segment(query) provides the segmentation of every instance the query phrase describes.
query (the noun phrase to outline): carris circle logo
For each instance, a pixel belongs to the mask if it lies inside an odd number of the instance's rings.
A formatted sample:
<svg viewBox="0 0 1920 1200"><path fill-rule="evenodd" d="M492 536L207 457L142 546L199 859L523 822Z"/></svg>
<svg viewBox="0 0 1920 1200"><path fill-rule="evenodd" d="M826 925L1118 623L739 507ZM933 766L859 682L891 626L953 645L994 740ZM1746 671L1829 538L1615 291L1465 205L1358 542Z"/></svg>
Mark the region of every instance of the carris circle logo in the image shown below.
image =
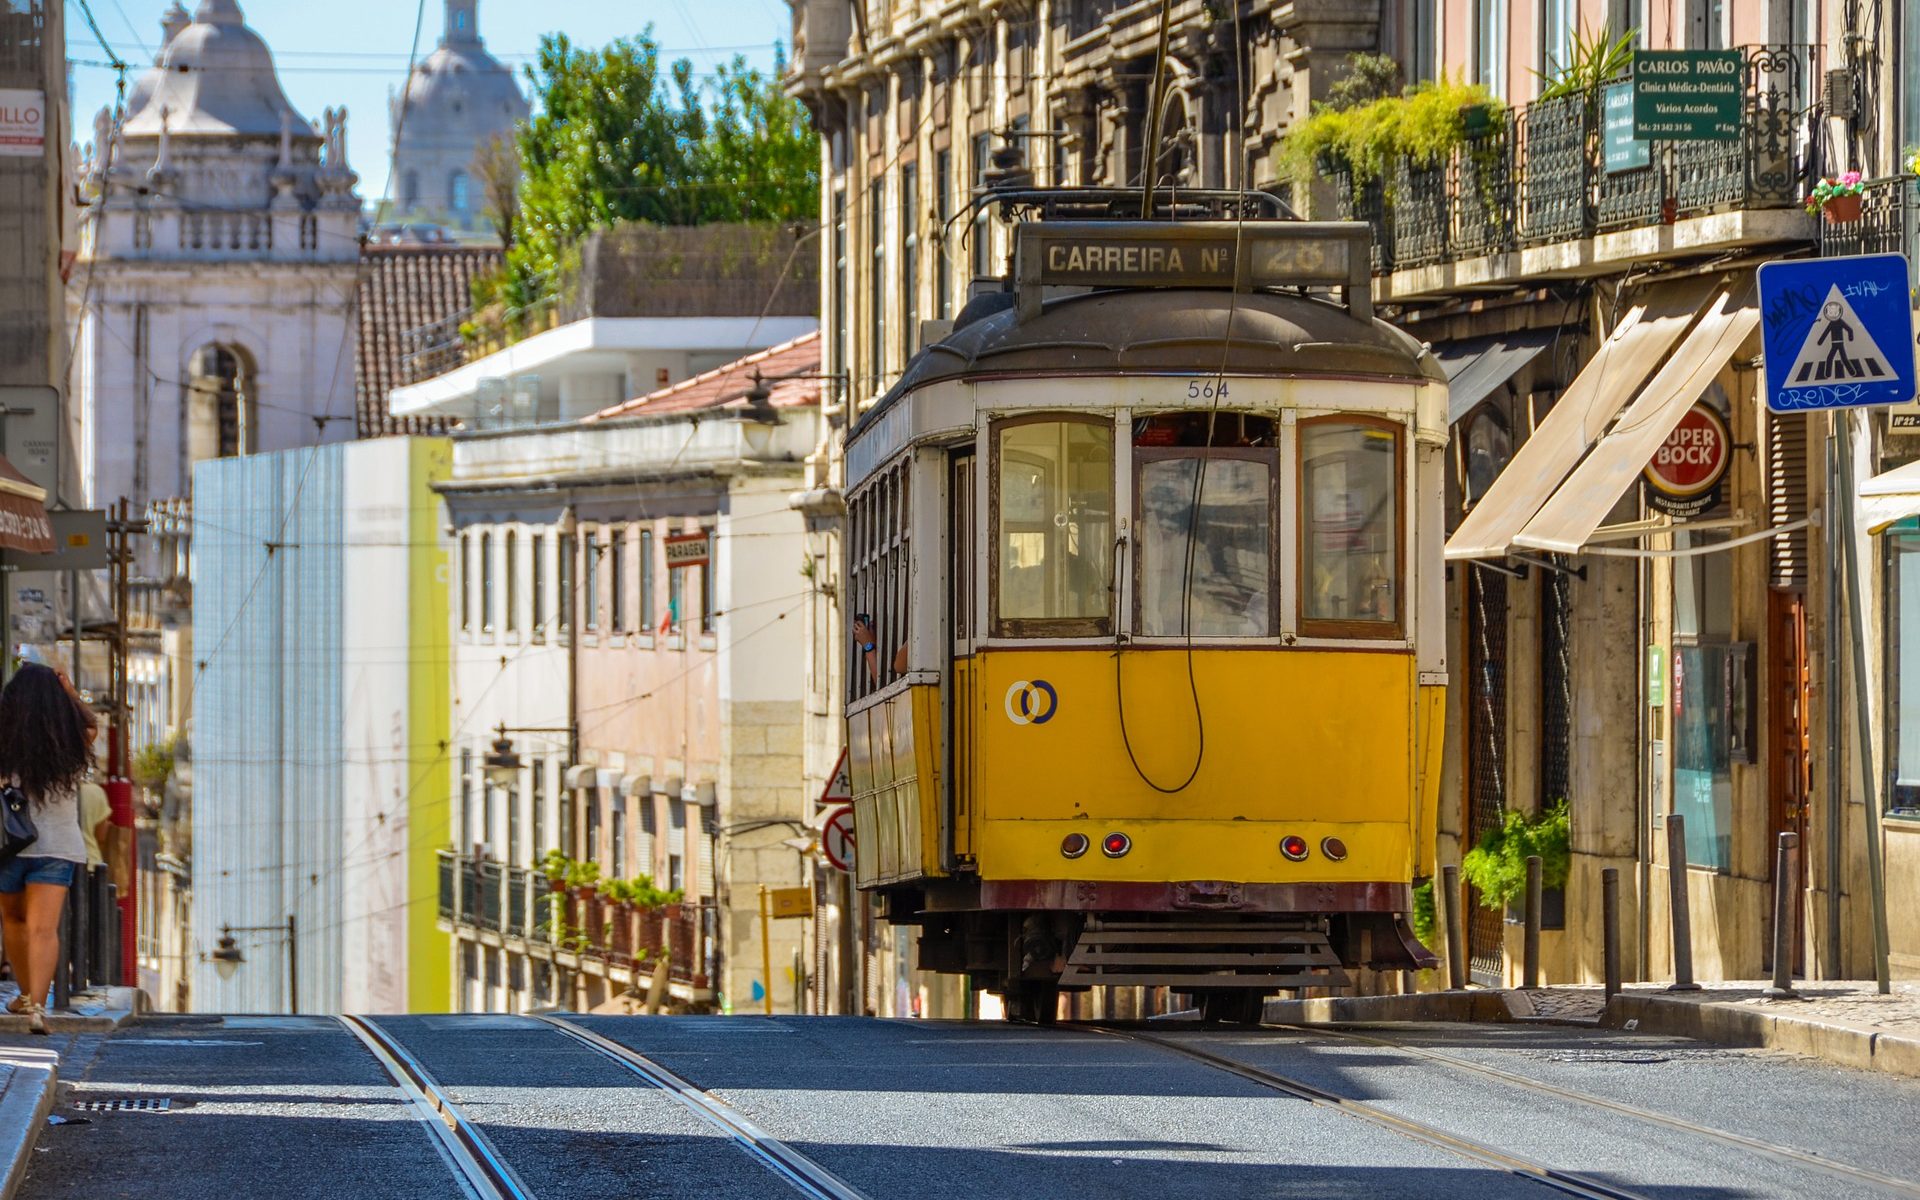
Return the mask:
<svg viewBox="0 0 1920 1200"><path fill-rule="evenodd" d="M1016 725L1045 724L1055 715L1058 705L1057 693L1051 684L1043 680L1015 681L1009 688L1004 699L1007 717Z"/></svg>

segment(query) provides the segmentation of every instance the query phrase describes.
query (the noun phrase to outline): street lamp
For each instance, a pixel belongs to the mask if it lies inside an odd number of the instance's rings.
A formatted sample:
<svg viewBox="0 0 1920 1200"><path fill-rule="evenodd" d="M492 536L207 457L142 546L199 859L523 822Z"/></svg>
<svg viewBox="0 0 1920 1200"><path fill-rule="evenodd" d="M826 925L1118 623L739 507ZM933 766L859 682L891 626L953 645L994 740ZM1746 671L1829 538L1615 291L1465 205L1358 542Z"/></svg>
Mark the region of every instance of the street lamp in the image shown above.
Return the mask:
<svg viewBox="0 0 1920 1200"><path fill-rule="evenodd" d="M516 787L522 762L503 722L497 729L497 736L492 742L490 751L483 756L483 771L490 784L509 791Z"/></svg>
<svg viewBox="0 0 1920 1200"><path fill-rule="evenodd" d="M771 392L764 377L756 370L752 376L753 384L746 394L744 405L734 411L734 417L740 424L749 451L756 456L765 455L774 432L784 421L771 402Z"/></svg>
<svg viewBox="0 0 1920 1200"><path fill-rule="evenodd" d="M295 917L290 913L283 925L241 927L223 926L215 949L207 954L223 982L233 979L238 969L246 960L233 935L237 933L283 933L286 939L287 955L288 1010L292 1014L298 1014L297 936Z"/></svg>

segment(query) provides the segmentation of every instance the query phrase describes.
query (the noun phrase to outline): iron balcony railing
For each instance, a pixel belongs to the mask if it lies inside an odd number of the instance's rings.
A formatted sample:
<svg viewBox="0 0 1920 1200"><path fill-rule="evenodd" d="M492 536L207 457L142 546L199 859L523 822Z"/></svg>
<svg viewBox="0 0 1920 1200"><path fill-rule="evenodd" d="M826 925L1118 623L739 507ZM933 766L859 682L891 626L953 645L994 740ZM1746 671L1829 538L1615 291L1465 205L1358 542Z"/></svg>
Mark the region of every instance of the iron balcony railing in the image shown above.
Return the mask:
<svg viewBox="0 0 1920 1200"><path fill-rule="evenodd" d="M1858 220L1841 223L1822 221L1819 231L1819 248L1822 256L1840 256L1877 253L1907 253L1911 261L1920 244L1920 182L1913 174L1868 181L1862 199L1861 215Z"/></svg>
<svg viewBox="0 0 1920 1200"><path fill-rule="evenodd" d="M1504 111L1469 133L1460 147L1437 161L1402 160L1382 179L1357 183L1340 162L1324 163L1339 217L1365 221L1374 228L1373 267L1377 274L1591 237L1597 233L1671 223L1685 217L1731 210L1792 207L1800 202L1816 156L1819 113L1805 104L1808 48L1782 45L1745 46L1741 133L1728 141L1647 142L1645 165L1607 165L1597 94L1562 97Z"/></svg>

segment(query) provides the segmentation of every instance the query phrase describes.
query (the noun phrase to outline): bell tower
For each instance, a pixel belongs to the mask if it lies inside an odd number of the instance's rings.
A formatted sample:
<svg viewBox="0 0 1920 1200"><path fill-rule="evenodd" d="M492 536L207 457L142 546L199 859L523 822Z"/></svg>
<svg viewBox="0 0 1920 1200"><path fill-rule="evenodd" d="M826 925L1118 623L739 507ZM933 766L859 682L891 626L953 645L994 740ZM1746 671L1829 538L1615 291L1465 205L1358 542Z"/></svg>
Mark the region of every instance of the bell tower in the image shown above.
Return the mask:
<svg viewBox="0 0 1920 1200"><path fill-rule="evenodd" d="M445 26L441 46L472 46L481 44L477 20L477 0L446 0Z"/></svg>

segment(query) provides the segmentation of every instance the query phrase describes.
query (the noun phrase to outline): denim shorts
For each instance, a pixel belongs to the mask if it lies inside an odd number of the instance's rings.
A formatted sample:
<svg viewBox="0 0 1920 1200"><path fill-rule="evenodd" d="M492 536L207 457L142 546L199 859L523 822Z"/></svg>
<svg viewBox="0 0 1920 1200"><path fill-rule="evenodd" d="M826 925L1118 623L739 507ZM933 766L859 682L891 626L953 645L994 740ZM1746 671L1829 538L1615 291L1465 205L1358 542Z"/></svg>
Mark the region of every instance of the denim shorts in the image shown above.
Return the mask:
<svg viewBox="0 0 1920 1200"><path fill-rule="evenodd" d="M0 866L0 894L14 894L22 892L28 883L49 884L65 887L70 886L75 876L76 864L68 860L50 857L18 856Z"/></svg>

